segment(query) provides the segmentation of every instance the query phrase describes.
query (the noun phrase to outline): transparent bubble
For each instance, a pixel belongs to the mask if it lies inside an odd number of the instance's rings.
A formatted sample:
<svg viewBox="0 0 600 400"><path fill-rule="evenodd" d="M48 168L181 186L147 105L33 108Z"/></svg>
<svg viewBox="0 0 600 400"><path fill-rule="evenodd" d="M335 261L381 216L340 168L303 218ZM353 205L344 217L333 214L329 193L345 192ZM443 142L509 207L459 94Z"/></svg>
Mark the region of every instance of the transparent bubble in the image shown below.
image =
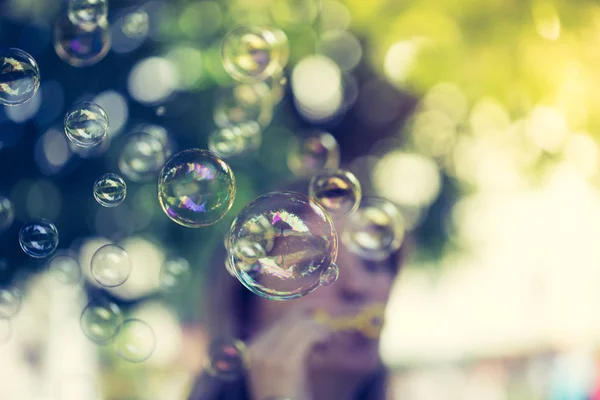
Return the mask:
<svg viewBox="0 0 600 400"><path fill-rule="evenodd" d="M70 285L76 284L81 280L82 274L79 262L72 256L65 254L54 256L48 266L49 273L58 283Z"/></svg>
<svg viewBox="0 0 600 400"><path fill-rule="evenodd" d="M351 251L365 259L377 261L385 259L398 249L403 241L405 229L401 215L397 207L386 199L375 197L365 197L356 211L349 215L342 236L342 241Z"/></svg>
<svg viewBox="0 0 600 400"><path fill-rule="evenodd" d="M121 204L125 200L127 189L125 181L119 175L111 173L107 173L97 179L94 184L93 191L94 197L99 204L105 207L115 207Z"/></svg>
<svg viewBox="0 0 600 400"><path fill-rule="evenodd" d="M14 220L14 209L9 199L0 195L0 233L8 229L12 224Z"/></svg>
<svg viewBox="0 0 600 400"><path fill-rule="evenodd" d="M288 62L289 54L289 47L286 35L280 30L276 28L252 27L240 27L228 33L223 40L222 47L222 59L225 70L235 79L243 82L262 81L274 75L280 74Z"/></svg>
<svg viewBox="0 0 600 400"><path fill-rule="evenodd" d="M92 28L86 29L83 25L74 24L67 16L63 16L55 25L54 30L54 45L56 53L62 60L75 67L81 67L90 66L99 62L106 56L110 48L111 43L110 30L106 20L100 22Z"/></svg>
<svg viewBox="0 0 600 400"><path fill-rule="evenodd" d="M132 363L140 363L146 361L153 353L156 347L156 336L152 328L145 322L138 319L130 319L123 322L118 336L115 342L115 349L118 355L123 359Z"/></svg>
<svg viewBox="0 0 600 400"><path fill-rule="evenodd" d="M189 283L192 277L191 269L188 261L181 257L171 257L166 260L161 269L159 278L161 290L172 292L182 289L185 285Z"/></svg>
<svg viewBox="0 0 600 400"><path fill-rule="evenodd" d="M20 290L12 286L8 286L6 287L0 287L0 319L5 318L11 318L17 313L20 308L21 304L21 294Z"/></svg>
<svg viewBox="0 0 600 400"><path fill-rule="evenodd" d="M31 99L36 93L40 85L40 74L38 66L35 60L31 55L24 51L16 48L9 48L0 52L0 104L11 106L22 104Z"/></svg>
<svg viewBox="0 0 600 400"><path fill-rule="evenodd" d="M337 255L337 235L331 219L321 206L302 194L290 192L274 192L259 197L247 205L238 215L233 222L230 231L230 249L229 254L231 265L236 276L249 290L265 298L276 300L288 300L306 295L318 287L321 273L334 261ZM252 248L261 248L258 255L264 255L253 262L244 262L242 254L246 254L247 243L251 243Z"/></svg>
<svg viewBox="0 0 600 400"><path fill-rule="evenodd" d="M37 219L27 223L20 229L19 239L20 245L24 252L30 256L36 258L43 258L52 254L58 246L59 240L59 236L56 226L49 221L44 219Z"/></svg>
<svg viewBox="0 0 600 400"><path fill-rule="evenodd" d="M114 287L119 286L125 282L129 277L131 272L131 261L126 251L119 246L113 244L109 244L99 248L94 254L91 261L91 273L95 280L101 285L105 287Z"/></svg>
<svg viewBox="0 0 600 400"><path fill-rule="evenodd" d="M274 0L271 4L271 14L274 20L279 26L290 27L301 25L311 25L316 19L319 14L321 7L321 0Z"/></svg>
<svg viewBox="0 0 600 400"><path fill-rule="evenodd" d="M108 13L108 7L107 0L69 0L68 9L68 18L72 23L80 26L84 29L92 29L101 22L106 20Z"/></svg>
<svg viewBox="0 0 600 400"><path fill-rule="evenodd" d="M67 111L64 120L64 126L65 132L69 140L79 146L84 147L90 147L98 145L106 138L109 125L108 117L103 108L96 104L91 102L78 102Z"/></svg>
<svg viewBox="0 0 600 400"><path fill-rule="evenodd" d="M110 301L101 299L94 299L88 303L82 313L80 320L80 325L84 335L93 342L99 345L105 345L111 342L118 335L123 320L123 316L119 307L114 303Z"/></svg>
<svg viewBox="0 0 600 400"><path fill-rule="evenodd" d="M188 149L174 155L165 165L159 176L158 185L158 196L162 209L169 218L175 222L186 227L195 228L212 225L222 219L232 206L236 191L234 175L228 164L212 152L201 149Z"/></svg>
<svg viewBox="0 0 600 400"><path fill-rule="evenodd" d="M339 276L339 268L336 263L332 263L331 265L322 271L320 278L320 285L323 286L328 286L336 282Z"/></svg>
<svg viewBox="0 0 600 400"><path fill-rule="evenodd" d="M224 128L247 122L257 122L262 126L266 126L271 122L273 113L273 107L268 88L264 82L259 82L255 84L240 84L230 88L223 88L218 92L214 112L214 120L217 126Z"/></svg>
<svg viewBox="0 0 600 400"><path fill-rule="evenodd" d="M145 36L148 34L149 26L149 17L147 13L143 10L137 10L130 13L125 16L123 21L122 30L125 35L132 38L137 38Z"/></svg>
<svg viewBox="0 0 600 400"><path fill-rule="evenodd" d="M9 319L4 318L0 318L0 346L4 345L4 344L8 343L12 335L12 327L11 320Z"/></svg>
<svg viewBox="0 0 600 400"><path fill-rule="evenodd" d="M211 133L208 140L208 146L211 151L223 158L230 158L247 154L257 151L262 143L262 132L259 125L255 122L242 123L238 125L220 129Z"/></svg>
<svg viewBox="0 0 600 400"><path fill-rule="evenodd" d="M165 163L166 159L166 151L165 146L157 137L145 132L137 132L127 136L124 143L119 160L119 170L129 179L136 182L143 182L151 180L157 175Z"/></svg>
<svg viewBox="0 0 600 400"><path fill-rule="evenodd" d="M223 380L235 380L243 375L248 365L247 353L247 349L244 343L239 340L235 340L219 339L210 344L206 372L210 375Z"/></svg>
<svg viewBox="0 0 600 400"><path fill-rule="evenodd" d="M361 185L358 180L351 172L344 170L336 170L334 171L324 171L314 176L309 183L309 195L331 214L335 216L342 216L354 211L358 208L362 195Z"/></svg>
<svg viewBox="0 0 600 400"><path fill-rule="evenodd" d="M297 137L292 139L289 146L287 163L293 174L299 177L306 177L314 175L323 170L338 169L340 161L340 152L338 143L333 136L328 133L322 132L313 132L304 137Z"/></svg>

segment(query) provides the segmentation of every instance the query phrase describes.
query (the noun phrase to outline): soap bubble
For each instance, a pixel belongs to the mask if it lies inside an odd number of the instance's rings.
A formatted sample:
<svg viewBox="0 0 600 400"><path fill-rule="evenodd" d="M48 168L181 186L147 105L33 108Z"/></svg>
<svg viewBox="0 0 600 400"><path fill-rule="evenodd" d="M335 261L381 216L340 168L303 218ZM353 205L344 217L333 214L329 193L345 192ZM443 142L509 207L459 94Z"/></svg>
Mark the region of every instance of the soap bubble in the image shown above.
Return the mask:
<svg viewBox="0 0 600 400"><path fill-rule="evenodd" d="M84 334L93 342L99 345L105 345L111 342L117 335L123 321L123 316L119 307L114 303L110 301L102 299L94 299L88 303L82 313L80 320L80 325Z"/></svg>
<svg viewBox="0 0 600 400"><path fill-rule="evenodd" d="M159 278L161 290L171 292L179 290L187 284L189 283L192 277L191 269L188 261L181 257L171 257L166 260L161 269Z"/></svg>
<svg viewBox="0 0 600 400"><path fill-rule="evenodd" d="M400 213L397 207L386 199L375 197L367 197L362 199L360 206L356 211L349 215L341 239L348 249L366 260L380 261L385 259L400 247L404 237L404 224Z"/></svg>
<svg viewBox="0 0 600 400"><path fill-rule="evenodd" d="M21 292L17 288L10 286L5 287L0 287L0 319L5 318L11 318L17 313L20 308L21 304Z"/></svg>
<svg viewBox="0 0 600 400"><path fill-rule="evenodd" d="M138 319L130 319L123 322L118 336L115 342L115 348L118 355L123 359L132 363L141 363L148 359L153 353L156 347L156 336L152 328L145 322Z"/></svg>
<svg viewBox="0 0 600 400"><path fill-rule="evenodd" d="M8 229L12 224L14 220L14 210L12 204L8 198L0 196L0 233Z"/></svg>
<svg viewBox="0 0 600 400"><path fill-rule="evenodd" d="M19 239L20 245L24 252L30 256L36 258L43 258L52 254L58 246L59 240L59 234L54 224L47 220L43 219L37 219L27 223L20 229Z"/></svg>
<svg viewBox="0 0 600 400"><path fill-rule="evenodd" d="M196 228L211 225L222 219L232 206L236 191L234 175L228 164L211 152L203 149L188 149L174 155L165 165L159 176L158 185L158 196L162 209L169 218L179 224L187 227Z"/></svg>
<svg viewBox="0 0 600 400"><path fill-rule="evenodd" d="M322 271L320 278L320 285L323 286L328 286L336 282L339 276L339 268L336 263L332 263L331 265Z"/></svg>
<svg viewBox="0 0 600 400"><path fill-rule="evenodd" d="M61 254L54 257L49 263L48 268L50 275L58 282L69 285L76 284L80 281L82 274L79 262L72 256L65 254Z"/></svg>
<svg viewBox="0 0 600 400"><path fill-rule="evenodd" d="M0 104L11 106L22 104L31 99L36 93L40 85L40 74L38 66L35 60L31 55L24 51L16 48L9 48L0 52Z"/></svg>
<svg viewBox="0 0 600 400"><path fill-rule="evenodd" d="M100 144L106 137L109 125L108 117L103 108L96 104L91 102L78 102L67 111L64 120L64 126L65 132L69 140L79 146L84 147L91 147Z"/></svg>
<svg viewBox="0 0 600 400"><path fill-rule="evenodd" d="M98 203L105 207L115 207L121 204L124 200L126 196L126 190L127 190L125 181L118 175L111 173L107 173L97 179L94 184L93 191L94 197Z"/></svg>
<svg viewBox="0 0 600 400"><path fill-rule="evenodd" d="M105 20L100 22L92 28L86 29L81 25L75 24L65 16L56 23L54 30L54 45L56 53L62 60L75 67L81 67L90 66L99 62L106 56L110 48L111 42L110 32L108 24Z"/></svg>
<svg viewBox="0 0 600 400"><path fill-rule="evenodd" d="M165 163L166 159L166 151L165 146L157 137L145 132L137 132L127 136L124 143L119 160L119 170L129 179L136 182L144 182L155 178Z"/></svg>
<svg viewBox="0 0 600 400"><path fill-rule="evenodd" d="M149 17L147 13L143 10L137 10L130 13L125 16L123 21L122 30L125 35L132 38L137 38L145 36L148 32L149 28Z"/></svg>
<svg viewBox="0 0 600 400"><path fill-rule="evenodd" d="M220 129L211 133L208 139L208 146L211 151L223 158L230 158L250 153L258 150L262 142L262 133L259 125L255 122L249 122Z"/></svg>
<svg viewBox="0 0 600 400"><path fill-rule="evenodd" d="M112 244L108 244L99 248L94 254L91 261L91 273L95 280L101 285L105 287L114 287L119 286L125 282L129 277L131 272L131 262L129 256L125 250L119 246Z"/></svg>
<svg viewBox="0 0 600 400"><path fill-rule="evenodd" d="M222 59L225 70L235 79L242 82L263 81L269 77L280 73L287 64L289 55L289 47L287 37L280 29L259 27L240 27L229 32L222 41Z"/></svg>
<svg viewBox="0 0 600 400"><path fill-rule="evenodd" d="M338 170L334 171L326 171L319 173L312 178L309 185L309 195L332 215L337 216L342 216L354 211L358 208L362 195L361 186L357 178L351 172L344 170Z"/></svg>
<svg viewBox="0 0 600 400"><path fill-rule="evenodd" d="M269 299L278 300L287 300L303 296L315 290L319 285L321 272L333 262L337 255L337 235L331 219L321 206L302 194L290 192L276 192L263 195L246 205L234 220L229 233L230 237L229 255L232 268L237 278L250 290L256 294ZM255 262L244 262L241 249L248 244L241 245L240 240L265 250L264 255Z"/></svg>
<svg viewBox="0 0 600 400"><path fill-rule="evenodd" d="M12 326L11 321L10 319L0 318L0 346L4 345L5 344L10 340L12 333Z"/></svg>
<svg viewBox="0 0 600 400"><path fill-rule="evenodd" d="M212 376L224 380L235 380L243 375L248 365L247 349L244 343L239 340L235 340L219 339L210 344L208 358L208 364L205 372Z"/></svg>
<svg viewBox="0 0 600 400"><path fill-rule="evenodd" d="M289 146L287 163L293 174L299 177L306 177L314 175L323 170L336 169L339 167L340 157L339 145L333 136L328 133L322 132L313 132L305 137L297 137L292 139Z"/></svg>
<svg viewBox="0 0 600 400"><path fill-rule="evenodd" d="M266 126L271 122L273 113L273 106L269 94L268 87L259 88L260 85L267 86L262 81L255 84L239 84L231 88L220 89L217 95L213 118L217 126L223 128L247 122L258 122L262 127Z"/></svg>
<svg viewBox="0 0 600 400"><path fill-rule="evenodd" d="M108 13L108 7L107 0L69 0L68 9L68 19L74 24L80 26L84 29L92 29L101 22L106 20Z"/></svg>

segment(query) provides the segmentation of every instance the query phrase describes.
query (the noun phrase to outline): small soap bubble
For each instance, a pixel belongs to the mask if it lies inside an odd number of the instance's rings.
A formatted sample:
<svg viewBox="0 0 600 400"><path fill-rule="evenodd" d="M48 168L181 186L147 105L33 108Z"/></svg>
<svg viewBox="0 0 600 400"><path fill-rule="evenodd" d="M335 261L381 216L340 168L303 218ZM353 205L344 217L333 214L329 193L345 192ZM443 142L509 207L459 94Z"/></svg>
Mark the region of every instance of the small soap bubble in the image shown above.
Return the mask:
<svg viewBox="0 0 600 400"><path fill-rule="evenodd" d="M102 299L94 299L89 302L83 311L80 320L80 325L84 335L93 342L99 345L105 345L110 343L117 335L123 321L123 316L119 307L114 303L110 301Z"/></svg>
<svg viewBox="0 0 600 400"><path fill-rule="evenodd" d="M161 269L159 278L160 286L163 291L172 292L183 289L182 288L191 281L192 274L191 269L188 261L181 257L171 257L166 260Z"/></svg>
<svg viewBox="0 0 600 400"><path fill-rule="evenodd" d="M266 126L271 122L273 113L273 107L267 85L263 82L259 82L254 84L239 84L231 88L223 88L218 92L213 116L215 124L220 127L224 128L248 122L257 122L262 126Z"/></svg>
<svg viewBox="0 0 600 400"><path fill-rule="evenodd" d="M31 99L36 93L40 85L40 74L38 66L35 60L31 55L24 51L16 48L9 48L0 52L0 104L11 106L22 104Z"/></svg>
<svg viewBox="0 0 600 400"><path fill-rule="evenodd" d="M247 368L248 364L247 353L247 349L244 343L239 340L235 340L219 339L210 344L208 358L208 363L205 371L210 375L219 379L228 381L235 380L242 376Z"/></svg>
<svg viewBox="0 0 600 400"><path fill-rule="evenodd" d="M67 254L61 254L52 258L48 266L49 272L53 279L62 284L69 285L77 284L81 280L82 274L81 268L79 262L73 257Z"/></svg>
<svg viewBox="0 0 600 400"><path fill-rule="evenodd" d="M229 32L222 41L222 59L225 70L236 80L243 82L263 81L271 76L279 74L287 64L289 56L289 47L286 35L279 28L249 27L240 27Z"/></svg>
<svg viewBox="0 0 600 400"><path fill-rule="evenodd" d="M19 238L20 245L24 252L30 256L36 258L43 258L52 254L57 248L59 241L59 235L57 229L53 223L45 219L37 219L27 223L20 229Z"/></svg>
<svg viewBox="0 0 600 400"><path fill-rule="evenodd" d="M339 276L339 268L336 263L332 263L331 265L322 271L320 278L320 285L323 286L328 286L336 282Z"/></svg>
<svg viewBox="0 0 600 400"><path fill-rule="evenodd" d="M111 43L110 29L106 20L101 21L96 25L88 29L82 25L74 24L68 17L64 16L55 24L54 31L54 45L56 53L62 60L75 67L84 67L93 65L104 59L110 49Z"/></svg>
<svg viewBox="0 0 600 400"><path fill-rule="evenodd" d="M201 149L188 149L174 155L165 165L159 176L158 185L158 198L164 212L171 220L186 227L195 228L212 225L222 219L232 207L236 191L234 175L229 165L212 152Z"/></svg>
<svg viewBox="0 0 600 400"><path fill-rule="evenodd" d="M304 137L297 137L292 139L289 146L287 163L293 174L299 177L306 177L314 175L323 170L338 169L340 161L340 152L338 143L333 136L328 133L322 132L314 132Z"/></svg>
<svg viewBox="0 0 600 400"><path fill-rule="evenodd" d="M125 35L132 38L139 38L147 35L149 28L149 17L147 13L143 10L137 10L130 13L125 16L123 21L122 30Z"/></svg>
<svg viewBox="0 0 600 400"><path fill-rule="evenodd" d="M0 233L6 231L12 224L14 220L14 209L10 200L6 197L0 196Z"/></svg>
<svg viewBox="0 0 600 400"><path fill-rule="evenodd" d="M309 183L309 195L333 216L339 216L346 215L356 210L359 206L362 195L361 186L357 178L351 172L344 170L336 170L334 171L324 171L314 176Z"/></svg>
<svg viewBox="0 0 600 400"><path fill-rule="evenodd" d="M144 132L137 132L127 136L124 143L119 160L119 168L122 174L134 182L145 182L155 178L165 163L166 159L166 152L165 145L156 137L151 134Z"/></svg>
<svg viewBox="0 0 600 400"><path fill-rule="evenodd" d="M111 173L107 173L97 179L94 184L93 191L94 197L99 204L105 207L115 207L121 204L125 200L127 188L125 181L119 175Z"/></svg>
<svg viewBox="0 0 600 400"><path fill-rule="evenodd" d="M220 129L209 134L208 144L209 150L223 158L230 158L247 154L257 151L262 143L262 132L258 123L254 122L249 122Z"/></svg>
<svg viewBox="0 0 600 400"><path fill-rule="evenodd" d="M132 363L140 363L145 361L153 354L156 347L156 336L152 328L144 321L137 319L130 319L123 322L115 342L115 349L117 354L123 359Z"/></svg>
<svg viewBox="0 0 600 400"><path fill-rule="evenodd" d="M64 126L65 132L69 140L79 146L84 147L92 147L98 145L106 138L109 125L108 117L103 108L96 104L91 102L78 102L67 111L64 120Z"/></svg>
<svg viewBox="0 0 600 400"><path fill-rule="evenodd" d="M84 29L92 29L101 22L106 21L108 14L108 0L69 0L68 7L68 18L72 23L82 27Z"/></svg>
<svg viewBox="0 0 600 400"><path fill-rule="evenodd" d="M362 199L361 203L358 209L348 216L341 239L348 249L363 258L368 260L379 261L384 260L400 247L404 237L405 228L401 215L397 207L386 199L375 197L367 197Z"/></svg>
<svg viewBox="0 0 600 400"><path fill-rule="evenodd" d="M0 346L1 346L9 342L10 339L12 334L12 327L11 320L9 319L4 318L0 318Z"/></svg>
<svg viewBox="0 0 600 400"><path fill-rule="evenodd" d="M121 285L129 278L131 271L131 262L128 254L122 247L112 244L108 244L99 248L94 254L91 261L91 273L95 280L101 285L105 287L116 287Z"/></svg>
<svg viewBox="0 0 600 400"><path fill-rule="evenodd" d="M291 192L273 192L259 197L245 206L232 223L230 231L230 247L229 251L230 263L236 277L250 290L260 296L274 300L288 300L303 296L317 289L322 271L335 261L338 245L336 232L332 221L323 208L305 195ZM252 243L251 248L258 244L261 248L256 255L261 255L254 263L254 257L249 258L249 263L242 259L251 252L247 251L247 243Z"/></svg>
<svg viewBox="0 0 600 400"><path fill-rule="evenodd" d="M8 286L6 287L0 287L0 319L5 318L11 318L17 313L20 308L21 304L21 294L20 290L12 286Z"/></svg>

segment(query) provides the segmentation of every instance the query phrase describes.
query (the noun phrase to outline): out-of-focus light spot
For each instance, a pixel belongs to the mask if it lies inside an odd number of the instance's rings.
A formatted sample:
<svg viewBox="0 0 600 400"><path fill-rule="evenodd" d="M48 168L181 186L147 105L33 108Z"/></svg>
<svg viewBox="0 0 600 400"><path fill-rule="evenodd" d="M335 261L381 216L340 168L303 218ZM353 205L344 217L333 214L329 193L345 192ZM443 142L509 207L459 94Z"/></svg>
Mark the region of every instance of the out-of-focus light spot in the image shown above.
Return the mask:
<svg viewBox="0 0 600 400"><path fill-rule="evenodd" d="M203 77L203 58L200 50L189 46L180 46L173 49L166 54L166 58L176 69L178 78L175 85L176 88L182 90L189 89L195 86Z"/></svg>
<svg viewBox="0 0 600 400"><path fill-rule="evenodd" d="M287 27L295 27L301 25L310 25L314 22L318 15L321 7L321 0L272 0L270 3L270 10L272 18L278 26Z"/></svg>
<svg viewBox="0 0 600 400"><path fill-rule="evenodd" d="M510 119L506 110L500 103L492 99L482 99L473 106L470 117L470 124L472 129L475 134L493 134L500 135L510 126Z"/></svg>
<svg viewBox="0 0 600 400"><path fill-rule="evenodd" d="M179 26L183 34L193 39L198 39L208 37L219 31L223 21L223 14L218 3L211 1L203 1L190 3L181 14L179 18Z"/></svg>
<svg viewBox="0 0 600 400"><path fill-rule="evenodd" d="M558 151L564 143L569 131L565 118L560 112L553 108L544 106L538 106L532 112L527 122L526 131L527 135L533 143L543 150L554 152Z"/></svg>
<svg viewBox="0 0 600 400"><path fill-rule="evenodd" d="M373 173L373 183L380 195L400 205L413 206L428 206L437 198L441 187L441 180L439 171L435 162L431 159L415 153L408 153L400 151L392 151L381 158L375 166Z"/></svg>
<svg viewBox="0 0 600 400"><path fill-rule="evenodd" d="M360 43L356 36L349 32L336 30L325 32L317 45L318 52L330 58L337 63L341 70L346 71L353 69L360 61L362 57L362 48Z"/></svg>
<svg viewBox="0 0 600 400"><path fill-rule="evenodd" d="M40 89L42 93L42 99L40 108L34 118L37 125L39 126L51 123L53 121L60 115L64 107L64 93L63 88L60 82L52 80L42 82Z"/></svg>
<svg viewBox="0 0 600 400"><path fill-rule="evenodd" d="M26 199L26 210L30 218L45 218L51 220L55 220L60 213L62 198L60 191L56 185L49 181L41 180L33 183L29 188Z"/></svg>
<svg viewBox="0 0 600 400"><path fill-rule="evenodd" d="M468 112L468 103L465 95L459 87L452 83L445 82L436 85L431 88L422 100L422 104L425 109L439 111L445 113L453 122L460 122L465 118Z"/></svg>
<svg viewBox="0 0 600 400"><path fill-rule="evenodd" d="M156 185L150 184L141 186L133 196L133 202L137 206L133 209L136 229L140 230L146 228L151 222L153 218L159 214L160 209L156 201Z"/></svg>
<svg viewBox="0 0 600 400"><path fill-rule="evenodd" d="M341 2L333 0L322 1L321 11L319 20L320 22L320 28L322 32L333 30L344 30L349 27L351 20L351 14L347 7Z"/></svg>
<svg viewBox="0 0 600 400"><path fill-rule="evenodd" d="M52 175L60 172L73 155L69 147L68 141L64 133L58 129L52 128L40 137L36 144L34 152L35 161L43 175Z"/></svg>
<svg viewBox="0 0 600 400"><path fill-rule="evenodd" d="M385 81L373 80L364 84L360 90L358 101L358 115L367 125L384 125L391 122L400 115L402 108L402 98L399 92L393 87Z"/></svg>
<svg viewBox="0 0 600 400"><path fill-rule="evenodd" d="M416 149L425 154L434 157L439 157L448 154L451 150L456 138L457 126L455 122L446 114L437 110L427 110L429 111L420 112L415 116L411 133Z"/></svg>
<svg viewBox="0 0 600 400"><path fill-rule="evenodd" d="M561 26L559 17L555 7L550 1L544 0L535 0L532 5L532 12L536 30L541 37L550 40L557 40L560 36Z"/></svg>
<svg viewBox="0 0 600 400"><path fill-rule="evenodd" d="M598 163L599 151L597 143L587 134L583 133L579 133L570 136L567 141L564 151L564 156L567 162L568 163L573 166L586 177L592 177L597 173L598 167Z"/></svg>
<svg viewBox="0 0 600 400"><path fill-rule="evenodd" d="M135 229L134 213L128 205L129 204L122 204L118 207L112 208L98 207L96 211L94 227L97 234L104 237L107 237L114 241L118 241L134 233Z"/></svg>
<svg viewBox="0 0 600 400"><path fill-rule="evenodd" d="M43 92L43 88L40 87L34 96L28 101L24 103L14 106L10 107L5 107L5 111L8 118L9 119L17 123L21 123L26 121L34 117L40 108L42 101Z"/></svg>
<svg viewBox="0 0 600 400"><path fill-rule="evenodd" d="M390 81L399 84L404 84L415 66L419 53L422 47L426 42L426 39L422 38L412 38L412 39L401 41L392 45L385 55L384 64L384 74Z"/></svg>
<svg viewBox="0 0 600 400"><path fill-rule="evenodd" d="M134 66L129 74L128 83L128 91L132 98L142 103L149 104L155 104L166 100L172 94L176 87L179 78L177 69L172 62L164 58L158 57L150 57L139 61Z"/></svg>
<svg viewBox="0 0 600 400"><path fill-rule="evenodd" d="M127 122L129 114L127 101L123 95L115 91L107 90L97 95L92 101L104 109L109 119L109 126L108 133L109 137L114 137L120 132Z"/></svg>
<svg viewBox="0 0 600 400"><path fill-rule="evenodd" d="M140 34L129 34L128 29L132 29L133 27L126 25L132 23L131 18L134 13L127 14L117 19L111 27L111 34L112 40L111 47L111 51L122 54L132 52L141 46L148 35L149 25L146 26L146 32L136 32ZM142 8L139 13L145 13L147 19L149 18Z"/></svg>
<svg viewBox="0 0 600 400"><path fill-rule="evenodd" d="M342 82L340 69L335 62L326 57L318 55L313 55L305 58L297 64L292 73L292 88L298 108L306 118L315 121L326 120L335 114L342 105Z"/></svg>

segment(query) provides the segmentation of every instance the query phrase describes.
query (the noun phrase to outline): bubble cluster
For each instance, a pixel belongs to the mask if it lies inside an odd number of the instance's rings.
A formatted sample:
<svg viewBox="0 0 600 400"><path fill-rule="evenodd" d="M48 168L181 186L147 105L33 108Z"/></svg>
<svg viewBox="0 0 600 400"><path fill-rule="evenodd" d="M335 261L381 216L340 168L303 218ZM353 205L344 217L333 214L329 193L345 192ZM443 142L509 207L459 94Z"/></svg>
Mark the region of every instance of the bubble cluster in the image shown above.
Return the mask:
<svg viewBox="0 0 600 400"><path fill-rule="evenodd" d="M211 152L203 149L188 149L174 155L165 165L160 174L158 182L158 196L162 209L169 218L175 222L186 227L195 228L212 225L222 219L232 206L235 196L236 189L234 176L228 164Z"/></svg>
<svg viewBox="0 0 600 400"><path fill-rule="evenodd" d="M119 175L111 173L107 173L98 178L94 183L93 192L94 197L99 204L105 207L115 207L121 204L125 200L127 190L125 181Z"/></svg>
<svg viewBox="0 0 600 400"><path fill-rule="evenodd" d="M247 353L247 349L244 343L239 340L233 340L221 339L215 341L210 345L206 370L208 374L222 380L235 380L242 376L248 365Z"/></svg>
<svg viewBox="0 0 600 400"><path fill-rule="evenodd" d="M128 319L121 325L120 330L115 342L115 349L118 356L127 361L133 363L140 363L145 361L153 354L156 347L156 336L152 328L144 321L137 319Z"/></svg>
<svg viewBox="0 0 600 400"><path fill-rule="evenodd" d="M81 268L79 262L72 256L65 254L61 254L52 258L48 265L48 270L52 278L59 283L70 285L76 284L81 280L82 274Z"/></svg>
<svg viewBox="0 0 600 400"><path fill-rule="evenodd" d="M103 108L96 104L91 102L78 102L67 111L64 120L64 126L65 132L69 140L79 146L84 147L92 147L98 145L106 138L109 125L108 117Z"/></svg>
<svg viewBox="0 0 600 400"><path fill-rule="evenodd" d="M289 56L289 47L287 37L280 29L260 27L240 27L229 32L222 41L222 59L225 70L235 79L242 82L261 81L280 73L287 64Z"/></svg>
<svg viewBox="0 0 600 400"><path fill-rule="evenodd" d="M256 294L269 299L278 300L287 300L303 296L318 288L322 271L330 266L337 256L337 234L330 218L323 208L305 195L291 192L273 192L259 197L245 206L232 223L229 235L229 250L230 264L235 275L247 288Z"/></svg>
<svg viewBox="0 0 600 400"><path fill-rule="evenodd" d="M400 247L404 237L404 224L400 213L396 206L387 200L379 197L365 197L357 210L348 216L342 235L342 241L348 249L363 258L368 260L379 261L385 259Z"/></svg>
<svg viewBox="0 0 600 400"><path fill-rule="evenodd" d="M320 278L320 285L323 286L328 286L336 282L339 276L339 268L336 263L332 263L331 265L322 271Z"/></svg>
<svg viewBox="0 0 600 400"><path fill-rule="evenodd" d="M111 41L110 30L106 20L101 21L96 25L90 28L85 28L86 25L76 24L71 21L68 17L64 16L55 24L54 31L54 45L56 53L62 60L75 67L84 67L93 65L104 59L110 49Z"/></svg>
<svg viewBox="0 0 600 400"><path fill-rule="evenodd" d="M106 20L108 13L108 0L69 0L68 7L68 17L71 22L84 28L89 29L93 28L101 22Z"/></svg>
<svg viewBox="0 0 600 400"><path fill-rule="evenodd" d="M101 285L105 287L114 287L119 286L125 282L129 277L131 272L131 261L126 251L119 246L112 244L108 244L99 248L94 254L91 261L91 273L95 280Z"/></svg>
<svg viewBox="0 0 600 400"><path fill-rule="evenodd" d="M17 313L20 308L21 304L21 294L20 290L12 286L8 286L6 287L0 287L0 319L7 318L11 318Z"/></svg>
<svg viewBox="0 0 600 400"><path fill-rule="evenodd" d="M102 299L93 299L87 304L82 313L80 320L80 324L82 331L88 339L99 345L106 345L113 341L119 332L120 327L123 321L123 316L119 307L114 303L110 301Z"/></svg>
<svg viewBox="0 0 600 400"><path fill-rule="evenodd" d="M165 163L166 159L166 152L165 145L156 137L151 134L144 132L138 132L129 135L125 138L119 160L119 169L127 178L135 182L144 182L155 178Z"/></svg>
<svg viewBox="0 0 600 400"><path fill-rule="evenodd" d="M172 292L182 289L185 285L189 283L192 275L190 266L188 261L181 257L171 257L166 260L161 269L159 278L160 286L163 291Z"/></svg>
<svg viewBox="0 0 600 400"><path fill-rule="evenodd" d="M143 10L137 10L128 14L124 18L122 28L123 33L129 37L133 38L137 38L145 36L148 32L149 28L149 17L147 13Z"/></svg>
<svg viewBox="0 0 600 400"><path fill-rule="evenodd" d="M215 131L210 134L208 141L208 146L211 151L223 158L230 158L252 153L259 149L262 142L262 133L259 125L255 122L250 122L224 128Z"/></svg>
<svg viewBox="0 0 600 400"><path fill-rule="evenodd" d="M336 170L332 171L324 171L314 176L309 183L309 195L331 214L335 216L340 216L348 214L354 211L358 208L362 195L361 186L357 178L351 172L344 170Z"/></svg>
<svg viewBox="0 0 600 400"><path fill-rule="evenodd" d="M52 254L57 248L59 241L59 235L57 229L53 223L45 219L38 219L26 223L21 229L19 235L19 242L23 251L30 256L36 258L43 258Z"/></svg>
<svg viewBox="0 0 600 400"><path fill-rule="evenodd" d="M0 52L0 104L11 106L22 104L31 99L36 93L40 84L40 74L38 66L35 60L31 55L24 51L16 48L10 48Z"/></svg>
<svg viewBox="0 0 600 400"><path fill-rule="evenodd" d="M288 166L294 175L301 177L306 177L314 175L323 170L338 169L340 161L340 152L338 143L331 134L324 132L313 132L305 136L293 138L290 142L287 161Z"/></svg>
<svg viewBox="0 0 600 400"><path fill-rule="evenodd" d="M11 202L7 197L0 196L0 233L8 229L12 224L14 220L14 210Z"/></svg>

